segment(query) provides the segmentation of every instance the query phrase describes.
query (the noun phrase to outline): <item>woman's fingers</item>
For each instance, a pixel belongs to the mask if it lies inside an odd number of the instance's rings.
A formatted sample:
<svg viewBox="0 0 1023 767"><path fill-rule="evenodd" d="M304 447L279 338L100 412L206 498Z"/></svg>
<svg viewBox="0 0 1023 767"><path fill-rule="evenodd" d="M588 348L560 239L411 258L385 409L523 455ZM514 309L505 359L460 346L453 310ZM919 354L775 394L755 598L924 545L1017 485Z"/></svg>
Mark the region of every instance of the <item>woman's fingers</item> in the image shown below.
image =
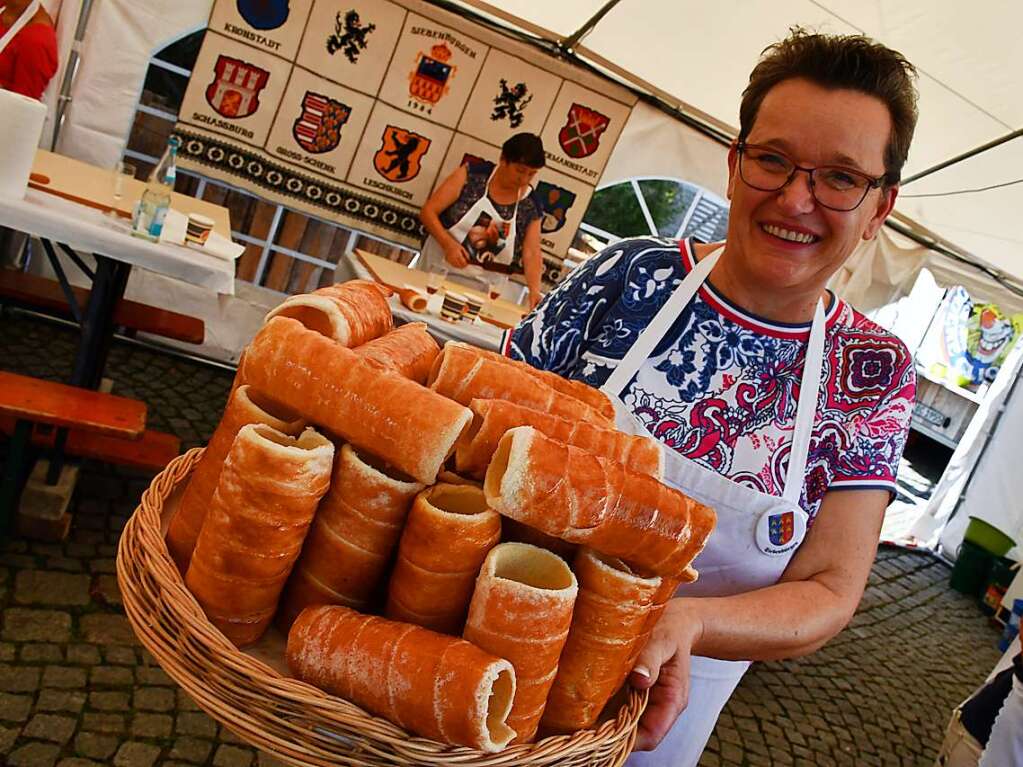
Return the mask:
<svg viewBox="0 0 1023 767"><path fill-rule="evenodd" d="M651 672L656 681L651 688L647 707L639 722L634 750L642 751L653 750L667 734L688 703L690 658L687 652L678 652L657 669L656 676ZM637 671L633 670L632 678L637 678Z"/></svg>
<svg viewBox="0 0 1023 767"><path fill-rule="evenodd" d="M662 740L688 704L691 654L694 638L700 627L683 608L680 600L671 600L656 626L646 646L639 655L629 678L630 684L637 688L650 690L648 705L640 720L635 750L653 750Z"/></svg>

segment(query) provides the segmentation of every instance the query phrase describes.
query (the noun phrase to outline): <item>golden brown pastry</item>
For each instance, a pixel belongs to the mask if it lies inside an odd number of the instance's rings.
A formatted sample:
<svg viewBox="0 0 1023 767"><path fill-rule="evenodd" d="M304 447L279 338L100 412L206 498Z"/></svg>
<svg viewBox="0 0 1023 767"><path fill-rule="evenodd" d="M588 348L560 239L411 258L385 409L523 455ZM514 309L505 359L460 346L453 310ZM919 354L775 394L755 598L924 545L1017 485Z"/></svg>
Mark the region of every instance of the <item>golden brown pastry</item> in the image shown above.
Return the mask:
<svg viewBox="0 0 1023 767"><path fill-rule="evenodd" d="M660 478L662 471L662 455L660 445L650 437L635 436L582 421L573 421L503 400L474 399L468 404L474 415L473 423L460 439L456 447L456 465L459 471L470 476L482 478L501 438L508 429L518 426L532 426L551 439L581 448L591 453L620 463L637 472Z"/></svg>
<svg viewBox="0 0 1023 767"><path fill-rule="evenodd" d="M653 593L651 608L645 619L640 636L634 645L626 666L631 670L635 665L638 656L645 647L658 621L669 603L682 583L692 582L696 580L696 572L690 567L684 572L683 576L678 578L662 577L660 584Z"/></svg>
<svg viewBox="0 0 1023 767"><path fill-rule="evenodd" d="M408 378L421 384L425 384L430 370L440 350L439 345L428 332L426 323L416 322L403 325L382 336L357 347L353 350L365 358L374 360Z"/></svg>
<svg viewBox="0 0 1023 767"><path fill-rule="evenodd" d="M308 528L318 504L328 488L334 448L331 442L309 427L296 439L263 424L242 426L229 451L184 580L212 623L239 647L257 641L270 623L281 591L300 552Z"/></svg>
<svg viewBox="0 0 1023 767"><path fill-rule="evenodd" d="M505 724L516 688L514 670L509 662L484 652L465 640L439 634L416 626L364 615L340 606L309 607L296 619L288 636L286 655L289 668L297 678L345 699L416 734L453 745L461 745L487 752L501 751L516 734Z"/></svg>
<svg viewBox="0 0 1023 767"><path fill-rule="evenodd" d="M482 649L510 661L515 668L516 693L507 724L516 732L515 743L530 742L534 737L547 700L548 692L557 674L559 658L569 632L577 590L576 578L564 560L546 550L520 543L502 543L489 552L478 577L463 637Z"/></svg>
<svg viewBox="0 0 1023 767"><path fill-rule="evenodd" d="M504 358L484 355L473 347L455 342L447 342L437 358L428 380L431 388L443 395L467 406L474 399L494 399L507 400L532 409L550 413L571 420L582 420L606 427L614 424L591 406L554 389L542 380L523 369L503 362Z"/></svg>
<svg viewBox="0 0 1023 767"><path fill-rule="evenodd" d="M426 312L428 301L427 297L415 290L406 288L398 291L399 297L403 305L411 311L419 313Z"/></svg>
<svg viewBox="0 0 1023 767"><path fill-rule="evenodd" d="M495 352L474 347L469 347L479 355L514 367L542 381L555 390L581 401L598 411L609 423L614 424L615 420L615 411L610 399L601 391L582 382L564 378L552 372L538 369L531 366L523 361L515 360Z"/></svg>
<svg viewBox="0 0 1023 767"><path fill-rule="evenodd" d="M343 445L337 458L330 489L320 504L302 552L282 597L278 624L286 628L303 608L311 604L341 604L363 611L384 581L386 570L395 552L408 511L415 496L425 486L398 473L371 457L361 454L349 445Z"/></svg>
<svg viewBox="0 0 1023 767"><path fill-rule="evenodd" d="M457 438L471 421L472 415L468 409L308 329L294 319L275 316L259 331L246 352L244 374L253 385L359 449L370 452L398 470L425 484L433 483L445 460L452 453Z"/></svg>
<svg viewBox="0 0 1023 767"><path fill-rule="evenodd" d="M659 575L679 577L703 548L715 524L714 512L649 476L630 471L621 465L551 439L530 426L511 428L501 440L485 477L484 488L488 505L500 513L569 542L583 544L608 555L621 558L634 567Z"/></svg>
<svg viewBox="0 0 1023 767"><path fill-rule="evenodd" d="M579 588L568 638L560 658L558 672L550 692L541 725L547 732L568 733L592 727L607 702L624 681L632 667L630 660L642 633L661 579L640 577L620 560L584 547L579 550L573 565Z"/></svg>
<svg viewBox="0 0 1023 767"><path fill-rule="evenodd" d="M376 283L359 280L353 280L316 290L312 293L290 296L267 314L266 321L278 316L296 319L310 329L320 333L347 347L353 347L363 344L388 332L393 326L393 319L386 296L391 292Z"/></svg>
<svg viewBox="0 0 1023 767"><path fill-rule="evenodd" d="M448 470L442 470L438 475L437 479L438 483L471 485L482 489L482 481L464 477Z"/></svg>
<svg viewBox="0 0 1023 767"><path fill-rule="evenodd" d="M500 540L501 522L498 514L487 507L482 489L473 486L438 484L422 492L416 497L402 533L396 563L390 579L386 612L387 617L420 625L442 633L461 634L477 574L488 552Z"/></svg>
<svg viewBox="0 0 1023 767"><path fill-rule="evenodd" d="M239 430L246 424L266 424L285 434L296 435L304 428L305 422L293 412L247 385L240 385L233 391L215 432L191 475L176 512L170 522L166 537L168 550L183 575L187 571L189 562L218 481L223 463Z"/></svg>

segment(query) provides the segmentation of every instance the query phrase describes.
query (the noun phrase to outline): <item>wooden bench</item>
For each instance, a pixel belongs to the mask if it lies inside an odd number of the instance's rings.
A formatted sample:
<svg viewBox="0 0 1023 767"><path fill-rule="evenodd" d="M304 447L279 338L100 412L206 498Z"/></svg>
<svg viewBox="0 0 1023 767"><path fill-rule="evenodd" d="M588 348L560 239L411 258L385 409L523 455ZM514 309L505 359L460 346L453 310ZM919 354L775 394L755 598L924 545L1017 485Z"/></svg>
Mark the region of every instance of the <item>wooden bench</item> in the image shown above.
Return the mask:
<svg viewBox="0 0 1023 767"><path fill-rule="evenodd" d="M64 448L66 454L80 458L87 458L122 466L157 472L163 469L169 462L180 454L181 440L177 436L163 432L147 429L136 439L122 439L80 430L71 429ZM47 450L54 447L56 428L43 424L35 424L30 435L31 444L37 448ZM0 432L11 437L14 433L17 419L0 416Z"/></svg>
<svg viewBox="0 0 1023 767"><path fill-rule="evenodd" d="M13 437L9 446L0 491L0 526L6 531L19 494L26 459L27 447L33 424L43 424L55 427L65 427L111 439L134 440L141 438L145 430L147 408L144 402L7 372L0 371L0 416L15 420ZM55 464L59 470L60 459Z"/></svg>
<svg viewBox="0 0 1023 767"><path fill-rule="evenodd" d="M145 403L131 399L0 370L0 414L16 419L78 429L125 439L139 438L145 429L147 407Z"/></svg>
<svg viewBox="0 0 1023 767"><path fill-rule="evenodd" d="M132 301L123 298L117 303L113 317L114 323L134 332L145 332L163 337L200 345L204 340L204 324L202 320L190 316ZM10 269L0 269L0 300L64 317L72 316L71 308L59 283L54 280ZM72 290L80 306L84 307L88 301L90 290L73 286Z"/></svg>

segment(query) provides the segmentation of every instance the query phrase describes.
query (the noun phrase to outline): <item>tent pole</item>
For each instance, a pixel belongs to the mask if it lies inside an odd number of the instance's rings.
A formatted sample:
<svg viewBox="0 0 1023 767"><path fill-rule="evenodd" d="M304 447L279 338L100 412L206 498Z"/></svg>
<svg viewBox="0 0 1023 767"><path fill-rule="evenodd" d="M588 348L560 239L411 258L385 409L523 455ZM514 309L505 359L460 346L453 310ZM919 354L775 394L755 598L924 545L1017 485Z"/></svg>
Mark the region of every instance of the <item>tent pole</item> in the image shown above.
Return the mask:
<svg viewBox="0 0 1023 767"><path fill-rule="evenodd" d="M559 47L565 50L570 51L575 48L579 41L593 29L607 13L609 13L620 0L608 0L604 5L573 34L559 42Z"/></svg>
<svg viewBox="0 0 1023 767"><path fill-rule="evenodd" d="M55 151L67 109L71 101L70 93L80 60L79 50L84 39L86 29L94 0L83 0L79 15L73 44L69 56L57 101L53 132L50 147L51 151Z"/></svg>
<svg viewBox="0 0 1023 767"><path fill-rule="evenodd" d="M956 156L908 177L900 181L903 186L950 166L958 163L1015 139L1023 136L1023 129L1018 129L1001 137Z"/></svg>

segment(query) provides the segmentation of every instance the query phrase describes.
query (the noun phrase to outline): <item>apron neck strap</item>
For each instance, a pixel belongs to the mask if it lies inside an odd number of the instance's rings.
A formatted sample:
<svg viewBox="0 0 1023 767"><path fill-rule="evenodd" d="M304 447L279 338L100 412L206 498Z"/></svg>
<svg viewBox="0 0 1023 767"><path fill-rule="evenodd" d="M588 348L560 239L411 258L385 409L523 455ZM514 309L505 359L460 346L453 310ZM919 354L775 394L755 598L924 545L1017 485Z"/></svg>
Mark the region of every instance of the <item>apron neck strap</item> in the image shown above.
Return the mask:
<svg viewBox="0 0 1023 767"><path fill-rule="evenodd" d="M655 347L664 336L681 311L687 306L709 275L720 258L724 246L722 245L696 263L694 267L679 284L645 330L639 336L609 376L602 389L617 396L624 390L635 374L651 355Z"/></svg>
<svg viewBox="0 0 1023 767"><path fill-rule="evenodd" d="M824 306L822 300L818 299L811 328L802 374L787 475L783 495L786 500L798 505L805 479L806 466L817 404L823 367L826 323Z"/></svg>
<svg viewBox="0 0 1023 767"><path fill-rule="evenodd" d="M525 187L521 187L516 190L516 199L514 205L514 211L512 217L513 220L517 213L517 207L520 201L526 197L530 192L532 186L528 185ZM496 163L489 176L485 187L484 194L485 196L489 196L490 185L498 169L498 165ZM522 190L525 189L526 193L524 195ZM496 206L496 202L492 204Z"/></svg>

